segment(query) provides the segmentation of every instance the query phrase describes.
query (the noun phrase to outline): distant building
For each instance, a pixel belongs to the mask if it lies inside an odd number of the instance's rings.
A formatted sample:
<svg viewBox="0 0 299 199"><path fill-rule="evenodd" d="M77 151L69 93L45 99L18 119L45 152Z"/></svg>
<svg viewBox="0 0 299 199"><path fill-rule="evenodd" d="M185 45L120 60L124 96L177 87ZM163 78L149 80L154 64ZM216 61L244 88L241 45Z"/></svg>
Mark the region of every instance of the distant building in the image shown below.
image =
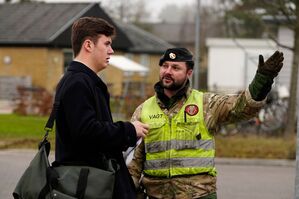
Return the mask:
<svg viewBox="0 0 299 199"><path fill-rule="evenodd" d="M0 4L0 78L14 77L19 78L24 77L29 77L32 86L46 88L48 91L53 92L66 67L73 57L71 47L71 26L74 21L83 16L90 16L101 17L116 26L117 36L113 43L113 47L116 55L120 55L124 58L114 60L114 65L99 73L107 83L112 95L120 96L127 92L133 84L132 90L134 90L134 85L142 85L146 93L158 79L157 72L159 59L165 49L174 46L134 26L113 21L104 11L98 3L54 3L32 2L25 3L6 3ZM133 63L139 65L132 67L123 64L128 64ZM2 94L0 89L0 100ZM29 82L27 78L25 82Z"/></svg>
<svg viewBox="0 0 299 199"><path fill-rule="evenodd" d="M190 50L195 55L195 30L196 26L195 23L190 22L182 23L184 22L178 23L173 23L161 22L159 23L150 23L144 24L144 27L153 34L159 37L177 47L184 47ZM200 43L199 60L200 60L199 65L200 66L199 71L200 75L199 80L199 85L200 89L205 90L207 89L207 52L205 47L205 43L206 35L207 28L202 28L200 32L200 40L199 38ZM213 33L208 36L213 36Z"/></svg>
<svg viewBox="0 0 299 199"><path fill-rule="evenodd" d="M236 39L214 38L208 38L206 42L208 50L208 90L218 92L225 92L234 93L246 89L251 82L256 72L258 64L258 57L261 53L263 55L265 60L274 53L277 48L276 43L271 40L267 39ZM281 78L276 79L276 83L281 83Z"/></svg>
<svg viewBox="0 0 299 199"><path fill-rule="evenodd" d="M194 52L195 44L195 24L193 23L166 23L162 22L160 23L146 24L148 25L151 32L166 41L176 46L180 47L184 47Z"/></svg>

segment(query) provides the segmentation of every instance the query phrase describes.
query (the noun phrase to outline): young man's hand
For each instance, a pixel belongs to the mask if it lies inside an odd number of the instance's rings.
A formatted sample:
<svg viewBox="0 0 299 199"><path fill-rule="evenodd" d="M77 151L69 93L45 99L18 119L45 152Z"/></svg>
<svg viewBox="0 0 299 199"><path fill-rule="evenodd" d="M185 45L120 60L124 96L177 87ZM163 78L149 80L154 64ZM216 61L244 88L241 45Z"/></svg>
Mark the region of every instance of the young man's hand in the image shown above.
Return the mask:
<svg viewBox="0 0 299 199"><path fill-rule="evenodd" d="M139 121L135 121L131 123L134 125L136 132L137 137L139 138L142 137L140 138L145 138L148 132L149 126L149 125L142 123Z"/></svg>
<svg viewBox="0 0 299 199"><path fill-rule="evenodd" d="M264 59L262 55L259 55L259 56L258 73L271 77L272 79L276 77L280 71L283 65L283 59L284 61L283 53L278 51L276 51L273 55L264 62Z"/></svg>

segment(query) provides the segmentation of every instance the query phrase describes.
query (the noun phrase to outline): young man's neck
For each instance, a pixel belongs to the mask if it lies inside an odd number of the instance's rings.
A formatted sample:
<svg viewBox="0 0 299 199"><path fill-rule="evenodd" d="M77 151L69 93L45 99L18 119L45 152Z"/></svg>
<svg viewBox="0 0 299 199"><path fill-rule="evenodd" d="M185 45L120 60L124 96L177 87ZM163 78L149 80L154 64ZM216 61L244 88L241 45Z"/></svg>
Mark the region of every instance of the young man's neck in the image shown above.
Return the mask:
<svg viewBox="0 0 299 199"><path fill-rule="evenodd" d="M93 67L92 63L90 63L89 59L85 59L79 56L78 56L74 58L74 62L75 61L79 62L83 64L89 68L94 72L97 74L99 71L96 70L95 67Z"/></svg>

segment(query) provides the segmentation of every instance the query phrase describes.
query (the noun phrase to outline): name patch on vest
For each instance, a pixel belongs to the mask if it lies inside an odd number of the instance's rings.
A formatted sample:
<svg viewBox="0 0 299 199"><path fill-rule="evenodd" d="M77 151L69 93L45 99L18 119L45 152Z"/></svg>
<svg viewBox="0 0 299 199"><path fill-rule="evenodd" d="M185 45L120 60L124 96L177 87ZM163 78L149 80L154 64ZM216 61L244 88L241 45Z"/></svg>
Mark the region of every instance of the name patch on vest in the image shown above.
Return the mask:
<svg viewBox="0 0 299 199"><path fill-rule="evenodd" d="M198 106L194 104L189 104L191 105L187 105L185 108L185 111L188 115L193 116L197 114L199 110Z"/></svg>
<svg viewBox="0 0 299 199"><path fill-rule="evenodd" d="M154 115L149 115L149 119L157 119L162 118L163 114L152 114Z"/></svg>

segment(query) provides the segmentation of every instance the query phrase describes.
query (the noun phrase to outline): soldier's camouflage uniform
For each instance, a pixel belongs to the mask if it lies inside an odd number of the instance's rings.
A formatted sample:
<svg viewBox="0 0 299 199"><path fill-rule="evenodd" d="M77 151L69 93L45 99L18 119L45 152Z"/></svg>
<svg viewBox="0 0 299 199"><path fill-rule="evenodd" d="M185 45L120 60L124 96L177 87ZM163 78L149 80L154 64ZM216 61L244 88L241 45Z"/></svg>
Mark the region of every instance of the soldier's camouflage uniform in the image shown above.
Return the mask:
<svg viewBox="0 0 299 199"><path fill-rule="evenodd" d="M179 199L185 199L198 198L209 194L210 193L216 192L216 177L207 174L199 175L182 176L169 178L158 178L147 176L141 177L145 155L144 152L144 141L135 149L134 157L128 166L130 172L133 178L136 187L139 187L139 180L146 189L147 194L153 198L170 199L174 198ZM235 122L244 119L248 119L256 115L261 107L263 106L265 100L257 102L252 99L248 89L239 94L229 95L223 95L208 93L204 93L203 103L204 117L205 124L210 134L214 134L218 131L219 125L228 122ZM191 88L187 89L186 96L177 101L168 111L161 101L157 97L157 103L165 114L170 118L177 114L191 92ZM140 120L140 117L143 103L135 111L132 117L131 121Z"/></svg>

